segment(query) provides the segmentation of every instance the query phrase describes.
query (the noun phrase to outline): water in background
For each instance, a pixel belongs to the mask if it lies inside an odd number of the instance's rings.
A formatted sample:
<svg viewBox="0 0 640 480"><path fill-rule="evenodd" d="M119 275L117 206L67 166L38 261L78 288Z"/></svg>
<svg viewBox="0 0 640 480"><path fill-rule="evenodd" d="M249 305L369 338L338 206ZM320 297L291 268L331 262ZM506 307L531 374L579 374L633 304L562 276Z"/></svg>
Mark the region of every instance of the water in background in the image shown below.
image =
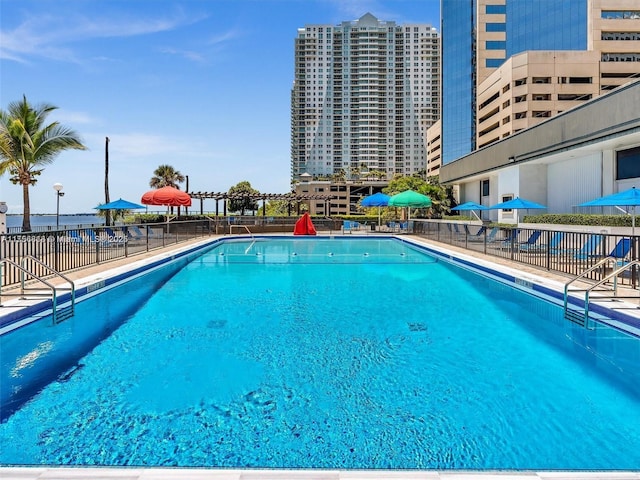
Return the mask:
<svg viewBox="0 0 640 480"><path fill-rule="evenodd" d="M59 216L59 225L63 226L66 225L104 224L104 218L93 214L67 214ZM56 222L56 215L31 215L30 222L33 230L43 230L55 228ZM23 216L21 215L7 215L7 225L8 229L19 228L22 226Z"/></svg>

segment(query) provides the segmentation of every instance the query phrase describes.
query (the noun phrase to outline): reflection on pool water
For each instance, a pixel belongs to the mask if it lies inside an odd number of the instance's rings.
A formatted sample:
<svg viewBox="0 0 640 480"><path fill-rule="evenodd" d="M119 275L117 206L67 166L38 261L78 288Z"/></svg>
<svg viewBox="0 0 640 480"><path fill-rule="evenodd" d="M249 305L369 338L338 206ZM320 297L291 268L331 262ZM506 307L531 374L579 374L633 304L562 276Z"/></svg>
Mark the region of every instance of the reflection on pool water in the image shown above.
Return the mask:
<svg viewBox="0 0 640 480"><path fill-rule="evenodd" d="M0 464L113 465L215 467L433 469L640 469L640 340L602 325L590 331L563 319L562 308L450 264L396 240L288 239L222 242L196 258L149 274L77 304L77 315L54 328L49 321L39 321L1 337L3 422L0 426Z"/></svg>

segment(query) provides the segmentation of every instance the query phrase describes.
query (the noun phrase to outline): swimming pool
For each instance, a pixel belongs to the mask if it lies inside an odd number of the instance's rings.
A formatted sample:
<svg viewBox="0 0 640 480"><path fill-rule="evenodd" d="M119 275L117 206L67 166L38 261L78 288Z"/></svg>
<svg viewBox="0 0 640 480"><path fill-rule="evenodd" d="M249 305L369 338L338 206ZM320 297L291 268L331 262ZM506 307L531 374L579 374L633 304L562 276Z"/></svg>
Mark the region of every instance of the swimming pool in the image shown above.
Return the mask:
<svg viewBox="0 0 640 480"><path fill-rule="evenodd" d="M198 257L188 257L77 304L77 316L53 328L46 318L1 337L3 421L0 425L0 464L108 465L303 468L486 469L640 469L640 353L639 339L604 325L590 331L564 320L561 307L453 265L444 258L397 240L276 239L219 242Z"/></svg>

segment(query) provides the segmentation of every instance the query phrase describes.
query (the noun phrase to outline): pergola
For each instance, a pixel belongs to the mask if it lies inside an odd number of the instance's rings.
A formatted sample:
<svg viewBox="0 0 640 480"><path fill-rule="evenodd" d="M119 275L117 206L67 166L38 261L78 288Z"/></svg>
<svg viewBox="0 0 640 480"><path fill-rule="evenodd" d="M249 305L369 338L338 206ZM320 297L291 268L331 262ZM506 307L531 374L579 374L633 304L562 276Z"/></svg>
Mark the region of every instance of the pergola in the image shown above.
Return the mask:
<svg viewBox="0 0 640 480"><path fill-rule="evenodd" d="M266 215L266 200L273 200L286 201L288 204L288 214L291 215L291 205L296 205L296 213L299 214L299 207L301 202L308 200L323 200L326 202L338 197L334 195L318 194L297 194L292 192L284 194L258 193L252 194L247 193L231 194L223 192L189 192L191 199L200 199L200 213L204 215L204 209L203 204L205 199L211 199L216 201L216 217L219 213L219 201L223 199L223 215L227 216L227 200L239 200L248 199L254 201L263 200L262 216ZM329 211L328 208L324 211Z"/></svg>

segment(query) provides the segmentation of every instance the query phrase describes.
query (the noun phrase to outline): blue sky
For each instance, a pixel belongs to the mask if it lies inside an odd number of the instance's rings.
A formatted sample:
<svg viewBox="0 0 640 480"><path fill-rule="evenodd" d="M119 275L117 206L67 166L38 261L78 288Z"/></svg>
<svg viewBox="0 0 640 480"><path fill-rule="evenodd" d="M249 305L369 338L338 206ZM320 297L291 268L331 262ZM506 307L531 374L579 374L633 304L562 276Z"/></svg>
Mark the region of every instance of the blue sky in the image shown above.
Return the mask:
<svg viewBox="0 0 640 480"><path fill-rule="evenodd" d="M46 169L30 192L32 213L55 213L54 182L63 183L65 195L61 200L60 213L90 212L104 200L105 137L109 137L109 186L111 199L123 198L138 203L156 167L167 163L189 177L189 190L221 192L244 180L263 193L287 193L290 189L290 91L293 80L294 41L298 29L308 24L334 24L357 19L368 12L383 20L401 23L429 23L439 29L439 0L186 0L181 2L154 0L0 0L0 108L7 110L8 104L25 96L31 104L50 103L60 107L48 117L76 130L89 150L64 152ZM22 191L4 176L0 180L0 200L8 203L10 213L22 213ZM205 210L215 210L214 202L205 205Z"/></svg>

